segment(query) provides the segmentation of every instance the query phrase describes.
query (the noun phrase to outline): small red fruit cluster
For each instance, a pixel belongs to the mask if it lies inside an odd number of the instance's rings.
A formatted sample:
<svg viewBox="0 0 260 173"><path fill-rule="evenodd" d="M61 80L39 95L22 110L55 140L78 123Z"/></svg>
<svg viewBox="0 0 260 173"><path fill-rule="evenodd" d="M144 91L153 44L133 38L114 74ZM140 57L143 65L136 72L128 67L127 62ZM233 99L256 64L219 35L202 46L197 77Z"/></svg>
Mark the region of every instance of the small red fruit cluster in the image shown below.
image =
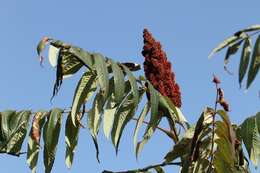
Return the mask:
<svg viewBox="0 0 260 173"><path fill-rule="evenodd" d="M171 68L171 64L167 59L167 57L165 53L162 49L160 42L155 40L152 36L152 34L146 29L145 28L143 32L144 44L142 54L145 58L144 65L144 69L146 78L149 80L156 90L157 90L164 96L165 96L169 97L175 106L180 108L182 104L181 99L181 94L179 86L176 82L175 79L175 75L172 71Z"/></svg>

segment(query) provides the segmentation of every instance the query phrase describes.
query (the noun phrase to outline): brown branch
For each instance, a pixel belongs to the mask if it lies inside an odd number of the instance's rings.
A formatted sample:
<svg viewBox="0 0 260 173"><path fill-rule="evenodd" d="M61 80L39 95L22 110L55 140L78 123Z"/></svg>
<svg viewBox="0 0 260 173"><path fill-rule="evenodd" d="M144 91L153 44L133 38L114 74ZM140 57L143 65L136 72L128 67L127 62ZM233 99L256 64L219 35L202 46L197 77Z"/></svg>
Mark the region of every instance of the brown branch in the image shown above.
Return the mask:
<svg viewBox="0 0 260 173"><path fill-rule="evenodd" d="M151 165L143 168L130 170L116 172L105 170L101 173L132 173L141 172L145 172L149 170L150 169L152 169L158 167L162 167L172 165L176 165L180 166L181 164L181 162L172 162L168 163L164 162L163 163L154 165Z"/></svg>
<svg viewBox="0 0 260 173"><path fill-rule="evenodd" d="M0 154L8 154L13 156L20 157L20 155L23 155L28 153L26 152L21 152L17 153L11 152L7 152L1 151Z"/></svg>

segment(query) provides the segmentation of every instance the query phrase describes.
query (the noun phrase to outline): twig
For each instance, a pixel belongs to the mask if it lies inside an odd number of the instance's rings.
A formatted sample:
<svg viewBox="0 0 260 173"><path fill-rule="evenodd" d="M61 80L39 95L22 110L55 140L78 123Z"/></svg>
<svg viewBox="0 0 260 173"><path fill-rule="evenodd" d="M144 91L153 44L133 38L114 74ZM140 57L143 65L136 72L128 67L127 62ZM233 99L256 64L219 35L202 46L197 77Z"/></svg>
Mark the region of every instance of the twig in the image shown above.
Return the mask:
<svg viewBox="0 0 260 173"><path fill-rule="evenodd" d="M176 138L175 134L171 131L158 126L156 128L167 135L168 136L173 139L175 139ZM144 124L149 125L149 122L145 121L143 121ZM137 121L138 121L138 119L133 117L132 120Z"/></svg>
<svg viewBox="0 0 260 173"><path fill-rule="evenodd" d="M256 32L249 34L249 36L253 36L259 33L260 33L260 31L256 31Z"/></svg>
<svg viewBox="0 0 260 173"><path fill-rule="evenodd" d="M11 152L2 152L4 151L0 152L0 154L8 154L13 156L20 157L20 155L23 155L28 153L26 152L21 152L17 153Z"/></svg>
<svg viewBox="0 0 260 173"><path fill-rule="evenodd" d="M215 129L215 117L217 109L219 95L218 88L218 83L215 84L216 88L216 98L215 102L214 113L212 115L213 118L212 123L212 132L211 147L211 157L209 166L208 171L209 172L211 171L212 163L213 165L214 151L214 145Z"/></svg>
<svg viewBox="0 0 260 173"><path fill-rule="evenodd" d="M101 173L132 173L141 172L145 172L149 170L150 169L152 169L158 167L162 167L172 165L179 165L177 166L181 165L181 162L172 162L168 163L164 162L163 163L154 165L148 166L144 168L129 170L116 172L105 170Z"/></svg>

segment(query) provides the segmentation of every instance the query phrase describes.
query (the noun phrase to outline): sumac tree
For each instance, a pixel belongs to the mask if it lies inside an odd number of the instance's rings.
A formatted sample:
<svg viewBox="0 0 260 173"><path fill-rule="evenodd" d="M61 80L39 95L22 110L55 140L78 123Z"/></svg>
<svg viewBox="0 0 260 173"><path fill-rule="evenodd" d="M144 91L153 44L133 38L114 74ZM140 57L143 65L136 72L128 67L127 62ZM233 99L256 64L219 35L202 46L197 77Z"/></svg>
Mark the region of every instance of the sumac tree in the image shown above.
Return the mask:
<svg viewBox="0 0 260 173"><path fill-rule="evenodd" d="M96 150L96 157L99 162L99 149L97 136L103 124L104 135L112 141L116 152L118 152L121 137L126 126L131 121L135 121L136 125L133 131L133 137L136 158L140 153L145 145L157 130L166 135L174 142L172 149L166 154L161 163L141 168L119 172L129 172L137 173L155 171L159 173L164 173L163 166L178 166L181 173L189 173L214 172L218 173L249 172L249 162L251 161L254 166L258 165L260 153L260 112L254 114L239 124L235 124L230 121L228 114L230 109L229 104L224 95L224 90L218 77L214 75L212 81L212 87L216 87L216 98L214 107L206 107L195 123L188 122L181 111L181 87L177 84L171 64L167 59L166 53L162 49L160 42L155 40L149 30L143 29L144 44L142 54L144 58L144 76L137 76L135 72L141 70L141 65L129 62L118 62L99 53L93 53L53 38L45 37L38 43L37 52L42 64L43 58L42 51L48 47L49 51L48 55L50 63L56 70L56 78L53 89L53 99L59 91L63 81L76 73L80 70L84 71L77 85L71 107L67 109L53 108L49 110L32 111L28 110L4 110L0 112L0 152L16 156L27 153L27 162L32 172L36 172L39 152L43 152L43 159L46 173L51 172L54 162L60 136L65 136L66 147L65 162L68 168L72 166L81 128L89 128ZM246 77L246 89L250 87L257 75L260 65L260 25L255 25L237 32L216 47L209 56L227 47L224 63L225 71L232 55L233 55L242 47L239 69L239 83L241 87L243 81ZM28 148L26 153L21 153L21 147L25 140L28 134ZM142 125L146 126L142 139L138 141L139 130ZM65 132L61 132L62 117L66 115ZM160 123L163 118L168 122L168 128L161 128ZM252 36L258 36L252 48ZM87 126L80 121L85 116L87 120ZM142 109L140 114L136 112L138 107ZM249 158L245 157L245 150L247 151ZM103 173L108 173L113 171L104 170ZM90 107L85 105L90 102L92 103ZM140 104L143 99L146 104Z"/></svg>

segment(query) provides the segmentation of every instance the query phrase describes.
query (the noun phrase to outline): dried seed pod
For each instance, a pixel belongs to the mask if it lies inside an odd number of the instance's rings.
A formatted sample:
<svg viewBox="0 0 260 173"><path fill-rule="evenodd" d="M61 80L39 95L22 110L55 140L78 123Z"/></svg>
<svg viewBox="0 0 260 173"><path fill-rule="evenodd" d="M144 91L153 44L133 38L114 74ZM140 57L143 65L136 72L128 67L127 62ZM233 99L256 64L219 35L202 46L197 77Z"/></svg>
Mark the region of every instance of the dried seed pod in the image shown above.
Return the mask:
<svg viewBox="0 0 260 173"><path fill-rule="evenodd" d="M221 82L217 76L215 75L213 75L213 81L212 82L216 84L220 84Z"/></svg>
<svg viewBox="0 0 260 173"><path fill-rule="evenodd" d="M228 102L225 101L224 97L224 93L223 89L219 88L218 89L218 95L219 93L218 103L222 106L224 110L228 112L229 111L230 111L229 105Z"/></svg>

